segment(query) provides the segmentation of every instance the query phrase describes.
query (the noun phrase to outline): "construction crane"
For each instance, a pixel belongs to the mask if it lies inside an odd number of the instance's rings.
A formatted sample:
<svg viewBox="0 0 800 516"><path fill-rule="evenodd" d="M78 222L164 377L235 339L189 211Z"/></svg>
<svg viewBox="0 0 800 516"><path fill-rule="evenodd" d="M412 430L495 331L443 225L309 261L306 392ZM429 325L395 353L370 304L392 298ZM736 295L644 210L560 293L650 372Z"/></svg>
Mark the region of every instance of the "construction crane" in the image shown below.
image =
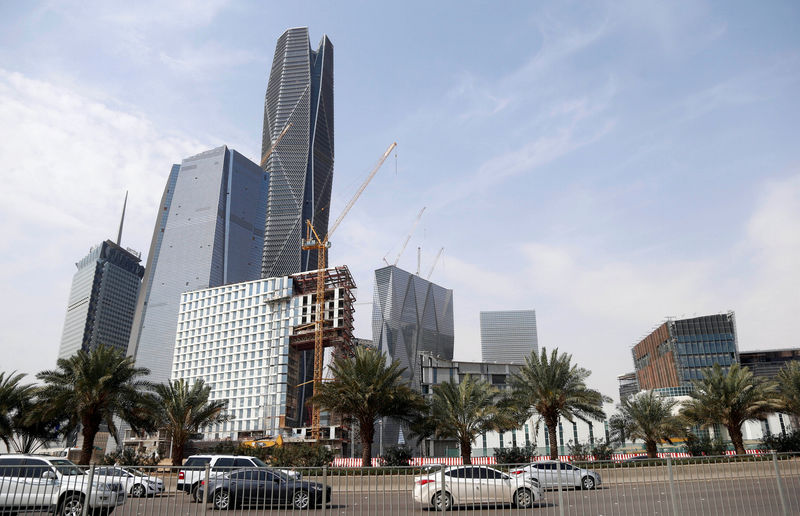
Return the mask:
<svg viewBox="0 0 800 516"><path fill-rule="evenodd" d="M290 121L284 128L281 132L277 138L274 143L272 143L267 151L262 158L260 165L262 169L264 167L269 157L280 141L287 132L292 125Z"/></svg>
<svg viewBox="0 0 800 516"><path fill-rule="evenodd" d="M325 275L327 250L331 245L329 240L340 224L397 144L396 142L391 144L378 161L353 197L348 203L323 238L316 232L311 220L306 220L307 235L301 246L302 250L317 250L316 310L313 375L313 392L317 393L322 380L323 359L324 305ZM320 409L315 404L312 408L312 418L311 427L312 439L318 441L320 437Z"/></svg>
<svg viewBox="0 0 800 516"><path fill-rule="evenodd" d="M396 266L399 260L411 238L426 208L427 207L423 207L419 212L405 240L402 245L400 250L397 255L395 260L391 265ZM386 259L385 255L382 260L388 265L390 265Z"/></svg>
<svg viewBox="0 0 800 516"><path fill-rule="evenodd" d="M444 251L444 247L442 247L438 252L435 258L428 274L425 280L429 280L437 264L439 259Z"/></svg>

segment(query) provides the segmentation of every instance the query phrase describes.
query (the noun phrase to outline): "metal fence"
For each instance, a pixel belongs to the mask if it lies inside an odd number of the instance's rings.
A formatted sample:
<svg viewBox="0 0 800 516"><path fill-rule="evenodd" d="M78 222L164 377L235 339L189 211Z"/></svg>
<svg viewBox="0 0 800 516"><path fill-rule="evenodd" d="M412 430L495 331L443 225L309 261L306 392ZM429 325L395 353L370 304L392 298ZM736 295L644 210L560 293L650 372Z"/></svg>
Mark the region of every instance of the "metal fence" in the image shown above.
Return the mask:
<svg viewBox="0 0 800 516"><path fill-rule="evenodd" d="M65 466L40 465L33 456L13 464L0 459L0 514L53 512L75 516L112 513L116 516L238 514L350 514L382 516L431 513L441 509L468 514L607 515L719 515L800 514L800 455L768 453L760 456L695 458L557 463L546 461L514 465L439 466L435 465L394 468L295 468L291 470L257 469L222 470L208 465L194 470L178 467L116 468L96 465L73 472Z"/></svg>

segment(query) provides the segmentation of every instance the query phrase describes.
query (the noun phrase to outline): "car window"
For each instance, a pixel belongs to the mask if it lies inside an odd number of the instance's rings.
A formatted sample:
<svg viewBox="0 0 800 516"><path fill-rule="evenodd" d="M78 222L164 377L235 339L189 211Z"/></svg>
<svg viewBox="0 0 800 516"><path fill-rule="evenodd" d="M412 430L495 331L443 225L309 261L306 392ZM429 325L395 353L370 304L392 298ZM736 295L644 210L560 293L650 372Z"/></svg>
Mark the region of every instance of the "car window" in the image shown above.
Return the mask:
<svg viewBox="0 0 800 516"><path fill-rule="evenodd" d="M252 479L252 470L242 470L231 473L230 478L232 480L248 480Z"/></svg>
<svg viewBox="0 0 800 516"><path fill-rule="evenodd" d="M219 458L216 462L212 468L212 470L216 471L225 470L230 470L234 463L234 458Z"/></svg>
<svg viewBox="0 0 800 516"><path fill-rule="evenodd" d="M29 478L41 478L44 472L50 469L48 464L45 461L34 459L29 458L24 460L26 467L22 476Z"/></svg>
<svg viewBox="0 0 800 516"><path fill-rule="evenodd" d="M445 475L455 478L472 478L472 468L457 468L459 469L450 470L445 473Z"/></svg>
<svg viewBox="0 0 800 516"><path fill-rule="evenodd" d="M51 465L55 467L60 474L65 475L83 475L86 473L70 461L65 459L51 459L50 461Z"/></svg>
<svg viewBox="0 0 800 516"><path fill-rule="evenodd" d="M482 478L493 479L499 479L503 478L503 477L502 473L493 469L489 468L483 468Z"/></svg>
<svg viewBox="0 0 800 516"><path fill-rule="evenodd" d="M564 463L561 463L560 468L562 470L571 470L575 469L572 465Z"/></svg>
<svg viewBox="0 0 800 516"><path fill-rule="evenodd" d="M17 477L21 476L24 459L18 458L0 458L0 477Z"/></svg>
<svg viewBox="0 0 800 516"><path fill-rule="evenodd" d="M258 467L268 467L268 464L267 464L263 461L257 457L252 457L251 459L254 464Z"/></svg>
<svg viewBox="0 0 800 516"><path fill-rule="evenodd" d="M183 466L186 468L195 468L200 469L206 465L209 464L211 459L208 457L190 457Z"/></svg>
<svg viewBox="0 0 800 516"><path fill-rule="evenodd" d="M235 459L234 460L233 466L236 467L253 467L253 463L248 459L239 458Z"/></svg>

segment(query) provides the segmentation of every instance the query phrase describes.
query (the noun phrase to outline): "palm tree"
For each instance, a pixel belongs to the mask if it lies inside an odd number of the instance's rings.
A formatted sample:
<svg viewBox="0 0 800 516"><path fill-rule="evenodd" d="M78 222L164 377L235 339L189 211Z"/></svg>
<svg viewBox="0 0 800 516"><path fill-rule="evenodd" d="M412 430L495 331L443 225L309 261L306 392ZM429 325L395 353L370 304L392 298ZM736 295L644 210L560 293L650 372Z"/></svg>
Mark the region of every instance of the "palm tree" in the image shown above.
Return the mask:
<svg viewBox="0 0 800 516"><path fill-rule="evenodd" d="M783 405L782 409L795 418L800 417L800 362L796 361L791 361L784 366L779 372L777 377L778 393Z"/></svg>
<svg viewBox="0 0 800 516"><path fill-rule="evenodd" d="M57 360L56 369L43 371L37 374L37 378L45 384L36 391L40 402L36 411L38 417L49 421L56 420L67 421L61 431L66 434L74 430L80 425L83 438L83 443L79 463L89 464L94 446L94 440L102 422L106 423L112 435L118 443L119 438L113 418L117 416L129 423L134 430L152 428L152 423L146 416L152 399L146 391L151 388L151 384L141 378L149 374L149 369L135 367L133 357L128 357L112 347L101 345L89 352L81 350L71 357Z"/></svg>
<svg viewBox="0 0 800 516"><path fill-rule="evenodd" d="M742 367L737 363L733 363L726 373L718 363L705 371L705 376L702 380L694 381L690 399L684 403L682 414L690 421L703 426L721 422L727 429L737 454L745 454L741 427L746 421L762 419L781 407L776 394L776 385L753 376L747 367Z"/></svg>
<svg viewBox="0 0 800 516"><path fill-rule="evenodd" d="M227 400L209 401L211 387L205 384L203 380L197 380L191 386L182 379L175 381L170 381L166 384L159 384L154 387L155 396L154 405L154 422L156 427L165 428L166 432L172 443L172 465L177 466L182 464L184 449L186 443L193 433L197 433L201 427L217 423L228 421L229 417L225 412L227 405Z"/></svg>
<svg viewBox="0 0 800 516"><path fill-rule="evenodd" d="M59 421L43 419L37 413L38 399L32 396L22 401L12 420L14 432L11 442L13 449L18 453L30 454L34 453L40 448L59 438Z"/></svg>
<svg viewBox="0 0 800 516"><path fill-rule="evenodd" d="M639 393L623 400L619 407L624 433L634 441L640 439L645 442L648 457L657 458L657 446L659 442L665 441L671 444L671 439L685 433L684 425L678 416L673 415L673 409L679 404L677 400L661 397L652 390Z"/></svg>
<svg viewBox="0 0 800 516"><path fill-rule="evenodd" d="M12 373L8 374L0 371L0 438L9 450L10 448L10 442L14 435L15 431L15 417L18 416L23 405L32 395L32 387L28 385L23 385L20 383L25 375Z"/></svg>
<svg viewBox="0 0 800 516"><path fill-rule="evenodd" d="M437 437L456 439L459 443L463 463L467 465L471 464L472 443L478 435L490 430L505 431L515 428L517 424L506 412L499 410L496 404L499 391L484 381L476 381L468 374L465 379L459 383L451 381L434 386L430 412L430 417Z"/></svg>
<svg viewBox="0 0 800 516"><path fill-rule="evenodd" d="M406 422L411 421L418 412L424 410L425 404L421 396L410 388L402 378L405 368L401 368L398 362L394 360L388 367L386 355L374 348L358 348L353 357L337 356L330 367L333 377L331 381L323 383L310 401L322 408L339 414L349 420L357 422L362 446L362 467L369 467L371 462L371 448L374 437L374 429L376 418L390 417Z"/></svg>
<svg viewBox="0 0 800 516"><path fill-rule="evenodd" d="M611 402L610 398L604 396L598 391L587 387L585 381L592 372L571 363L572 356L565 353L559 355L557 347L548 355L546 349L542 348L540 356L534 351L526 360L525 365L511 377L509 383L512 389L511 395L520 409L528 411L535 410L546 424L549 435L550 449L550 459L555 460L558 455L556 427L561 416L572 422L575 417L605 419L605 414L602 408L603 402Z"/></svg>

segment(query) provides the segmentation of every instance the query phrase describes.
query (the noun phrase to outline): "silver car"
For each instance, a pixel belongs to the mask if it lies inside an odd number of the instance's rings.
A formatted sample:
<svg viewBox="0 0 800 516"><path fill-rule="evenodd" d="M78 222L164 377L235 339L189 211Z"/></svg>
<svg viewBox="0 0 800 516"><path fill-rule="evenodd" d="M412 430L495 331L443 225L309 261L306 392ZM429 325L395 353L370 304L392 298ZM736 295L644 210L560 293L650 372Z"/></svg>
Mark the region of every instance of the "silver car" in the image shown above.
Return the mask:
<svg viewBox="0 0 800 516"><path fill-rule="evenodd" d="M538 480L539 484L542 488L557 488L559 484L563 487L573 487L585 489L594 489L601 484L601 476L595 471L581 468L565 462L546 460L532 463L521 468L514 469L510 472L514 475L521 475Z"/></svg>

